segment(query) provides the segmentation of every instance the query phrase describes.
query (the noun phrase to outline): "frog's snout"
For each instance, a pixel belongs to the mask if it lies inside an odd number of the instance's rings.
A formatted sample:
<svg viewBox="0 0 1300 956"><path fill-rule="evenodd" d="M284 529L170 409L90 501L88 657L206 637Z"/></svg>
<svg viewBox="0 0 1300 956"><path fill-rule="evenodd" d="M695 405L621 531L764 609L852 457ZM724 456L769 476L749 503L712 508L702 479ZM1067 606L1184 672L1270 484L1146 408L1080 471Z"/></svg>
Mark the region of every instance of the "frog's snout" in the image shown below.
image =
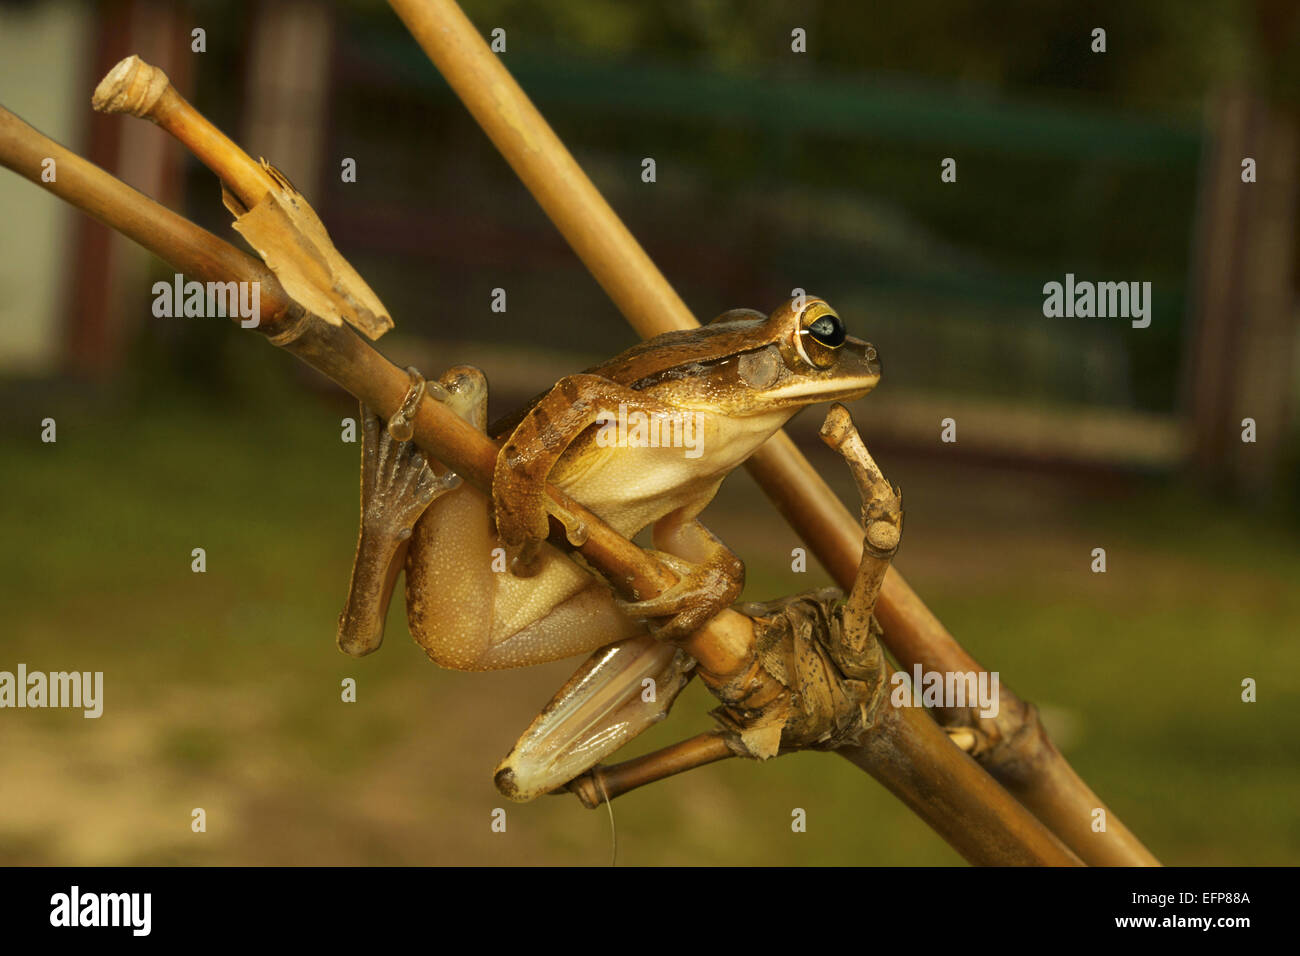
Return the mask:
<svg viewBox="0 0 1300 956"><path fill-rule="evenodd" d="M841 363L840 374L848 373L864 379L871 388L878 382L882 371L878 353L875 347L869 342L850 337L844 343Z"/></svg>

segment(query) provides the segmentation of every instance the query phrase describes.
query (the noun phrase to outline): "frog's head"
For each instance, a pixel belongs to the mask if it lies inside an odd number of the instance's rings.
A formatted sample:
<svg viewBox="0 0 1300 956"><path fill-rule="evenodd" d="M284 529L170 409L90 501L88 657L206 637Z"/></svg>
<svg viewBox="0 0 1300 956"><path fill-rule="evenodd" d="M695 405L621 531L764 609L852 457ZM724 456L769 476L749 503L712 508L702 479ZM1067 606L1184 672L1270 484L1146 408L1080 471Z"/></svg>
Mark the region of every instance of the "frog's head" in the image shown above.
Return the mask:
<svg viewBox="0 0 1300 956"><path fill-rule="evenodd" d="M810 405L830 401L850 401L864 396L879 383L881 369L876 350L870 343L848 335L842 319L828 303L817 297L800 297L786 301L766 318L766 333L774 339L771 344L744 357L738 364L739 377L759 395L763 404L773 407ZM773 360L779 355L779 365Z"/></svg>
<svg viewBox="0 0 1300 956"><path fill-rule="evenodd" d="M733 310L720 316L699 331L708 336L708 349L717 357L699 362L692 374L679 382L678 401L687 404L705 404L734 416L758 415L786 409L792 414L804 406L833 401L852 401L870 392L879 381L881 370L875 347L865 341L849 336L838 313L824 300L814 297L802 297L785 302L768 316L751 310ZM686 397L687 381L693 384L695 403Z"/></svg>
<svg viewBox="0 0 1300 956"><path fill-rule="evenodd" d="M857 399L875 387L880 377L880 365L873 345L848 335L838 313L821 298L803 296L786 302L769 315L746 309L727 311L705 326L661 334L588 371L648 393L669 405L702 409L740 417L787 410L791 415L805 405Z"/></svg>

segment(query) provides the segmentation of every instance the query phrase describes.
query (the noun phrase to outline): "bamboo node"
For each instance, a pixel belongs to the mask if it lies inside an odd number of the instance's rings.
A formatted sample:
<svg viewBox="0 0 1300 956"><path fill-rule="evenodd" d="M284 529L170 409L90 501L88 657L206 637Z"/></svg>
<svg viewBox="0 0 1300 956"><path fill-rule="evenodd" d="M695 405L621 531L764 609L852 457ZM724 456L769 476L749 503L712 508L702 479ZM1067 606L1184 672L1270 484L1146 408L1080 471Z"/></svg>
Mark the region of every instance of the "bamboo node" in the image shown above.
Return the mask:
<svg viewBox="0 0 1300 956"><path fill-rule="evenodd" d="M897 549L900 539L900 532L898 528L883 521L871 522L865 533L871 547L878 553L886 553L891 554Z"/></svg>
<svg viewBox="0 0 1300 956"><path fill-rule="evenodd" d="M294 301L287 311L281 315L276 323L277 330L273 331L266 323L262 328L266 333L269 342L278 347L287 347L297 340L315 321L320 321L317 317Z"/></svg>
<svg viewBox="0 0 1300 956"><path fill-rule="evenodd" d="M727 745L736 754L760 760L801 748L827 750L858 744L863 734L871 730L886 699L888 673L878 641L879 627L873 620L869 636L861 647L845 640L841 610L842 592L831 587L759 605L760 614L747 614L753 622L757 659L762 671L784 690L779 695L759 703L746 698L746 686L737 680L713 689L723 706L711 712L723 729Z"/></svg>

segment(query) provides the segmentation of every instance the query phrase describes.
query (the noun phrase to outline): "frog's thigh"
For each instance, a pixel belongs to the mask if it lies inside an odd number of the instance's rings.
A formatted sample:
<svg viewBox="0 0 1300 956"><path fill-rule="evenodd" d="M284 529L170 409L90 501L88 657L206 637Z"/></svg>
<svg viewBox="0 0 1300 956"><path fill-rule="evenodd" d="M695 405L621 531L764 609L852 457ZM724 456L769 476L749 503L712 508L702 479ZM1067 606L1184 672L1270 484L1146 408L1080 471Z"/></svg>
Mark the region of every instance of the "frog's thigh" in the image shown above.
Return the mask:
<svg viewBox="0 0 1300 956"><path fill-rule="evenodd" d="M454 669L483 670L532 665L585 652L643 631L617 608L608 590L577 566L557 555L547 559L538 574L524 579L493 569L493 549L501 546L490 527L487 498L465 484L431 504L414 530L406 565L406 601L411 634L437 664Z"/></svg>
<svg viewBox="0 0 1300 956"><path fill-rule="evenodd" d="M490 646L474 665L476 669L495 669L527 666L587 653L614 642L645 633L643 629L623 613L614 603L608 590L588 577L588 583L553 607L545 615L518 629L503 629L495 636Z"/></svg>

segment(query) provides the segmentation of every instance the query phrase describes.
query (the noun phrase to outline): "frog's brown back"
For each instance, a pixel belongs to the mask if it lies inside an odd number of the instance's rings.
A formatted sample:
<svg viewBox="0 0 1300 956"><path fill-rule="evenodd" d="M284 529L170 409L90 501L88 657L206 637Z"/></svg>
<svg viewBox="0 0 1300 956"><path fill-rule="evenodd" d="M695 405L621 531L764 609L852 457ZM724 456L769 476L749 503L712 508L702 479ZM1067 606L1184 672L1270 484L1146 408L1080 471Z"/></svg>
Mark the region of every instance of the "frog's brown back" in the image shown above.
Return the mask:
<svg viewBox="0 0 1300 956"><path fill-rule="evenodd" d="M739 309L723 314L708 325L692 329L667 332L637 344L602 363L584 370L584 374L597 375L636 390L647 388L675 370L704 365L771 344L781 333L774 327L768 336L755 334L767 319L762 313ZM547 389L535 396L516 411L493 423L489 431L494 438L505 438L551 390Z"/></svg>

